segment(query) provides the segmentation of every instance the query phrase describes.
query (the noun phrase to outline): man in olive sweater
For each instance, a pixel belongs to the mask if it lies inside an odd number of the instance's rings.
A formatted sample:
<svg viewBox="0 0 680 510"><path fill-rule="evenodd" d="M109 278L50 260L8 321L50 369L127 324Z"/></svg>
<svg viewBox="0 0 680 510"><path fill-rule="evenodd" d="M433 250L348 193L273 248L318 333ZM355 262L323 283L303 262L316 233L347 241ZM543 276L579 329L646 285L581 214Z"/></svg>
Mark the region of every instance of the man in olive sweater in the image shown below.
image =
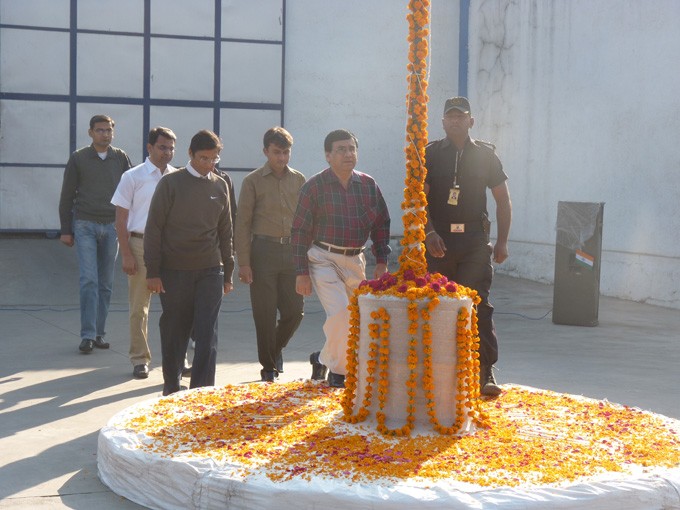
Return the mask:
<svg viewBox="0 0 680 510"><path fill-rule="evenodd" d="M92 140L92 144L73 152L65 168L59 206L61 229L60 241L68 247L76 247L79 264L81 339L79 349L81 353L91 353L94 347L107 350L110 344L104 341L106 321L113 287L115 261L118 245L115 227L115 208L110 202L123 173L133 165L124 151L111 146L114 135L114 120L105 115L95 115L90 120L88 133Z"/></svg>
<svg viewBox="0 0 680 510"><path fill-rule="evenodd" d="M192 138L189 150L190 160L186 167L164 176L157 185L150 207L144 235L144 258L147 271L147 282L150 292L159 293L163 311L159 322L164 383L163 394L167 395L181 390L180 381L189 337L196 341L190 388L215 385L218 317L223 295L233 290L232 278L233 268L231 205L227 183L213 171L223 145L216 133L203 129Z"/></svg>

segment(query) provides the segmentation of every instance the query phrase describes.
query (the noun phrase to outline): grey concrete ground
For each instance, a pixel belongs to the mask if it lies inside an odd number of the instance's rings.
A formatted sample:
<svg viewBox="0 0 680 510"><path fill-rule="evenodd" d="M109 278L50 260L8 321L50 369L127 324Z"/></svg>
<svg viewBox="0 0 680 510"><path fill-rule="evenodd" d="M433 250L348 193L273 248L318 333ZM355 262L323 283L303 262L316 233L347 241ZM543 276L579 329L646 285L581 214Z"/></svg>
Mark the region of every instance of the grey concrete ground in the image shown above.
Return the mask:
<svg viewBox="0 0 680 510"><path fill-rule="evenodd" d="M133 380L128 357L126 279L118 267L112 304L107 328L111 349L86 355L78 353L79 329L77 266L74 250L64 247L57 240L2 237L0 247L0 508L134 509L140 507L110 492L97 478L96 457L97 433L113 414L139 401L160 395L162 384L158 323L160 303L154 298L150 320L150 334L154 359L149 379ZM678 311L607 298L600 299L599 327L558 326L551 323L552 287L498 275L492 293L501 348L498 380L605 399L646 409L680 419L680 315ZM260 379L248 292L244 285L237 285L235 292L225 298L220 319L220 339L217 384L243 383ZM286 351L283 381L309 376L308 355L321 346L324 313L314 296L306 302L306 318Z"/></svg>

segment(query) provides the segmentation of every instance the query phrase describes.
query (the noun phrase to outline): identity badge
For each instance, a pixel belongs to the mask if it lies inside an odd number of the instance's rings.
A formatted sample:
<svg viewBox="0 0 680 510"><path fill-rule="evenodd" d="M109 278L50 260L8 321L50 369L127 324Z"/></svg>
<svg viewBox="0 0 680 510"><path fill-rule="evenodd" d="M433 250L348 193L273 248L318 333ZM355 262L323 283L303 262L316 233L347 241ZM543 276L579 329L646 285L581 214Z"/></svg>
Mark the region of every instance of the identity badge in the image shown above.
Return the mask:
<svg viewBox="0 0 680 510"><path fill-rule="evenodd" d="M456 186L456 187L450 189L448 201L447 203L454 206L458 205L458 201L460 193L460 188Z"/></svg>

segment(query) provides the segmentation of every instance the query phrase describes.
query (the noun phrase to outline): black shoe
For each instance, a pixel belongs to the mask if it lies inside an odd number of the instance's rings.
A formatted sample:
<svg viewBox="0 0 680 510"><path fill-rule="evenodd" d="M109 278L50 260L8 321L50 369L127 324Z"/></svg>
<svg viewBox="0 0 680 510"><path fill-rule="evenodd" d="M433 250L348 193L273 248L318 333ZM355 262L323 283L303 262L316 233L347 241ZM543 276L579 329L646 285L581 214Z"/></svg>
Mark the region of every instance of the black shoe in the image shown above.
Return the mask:
<svg viewBox="0 0 680 510"><path fill-rule="evenodd" d="M283 362L282 353L279 353L279 354L276 360L276 364L277 376L278 374L279 373L283 373Z"/></svg>
<svg viewBox="0 0 680 510"><path fill-rule="evenodd" d="M105 342L101 336L97 336L95 340L94 341L94 347L96 347L100 349L109 349L110 345L109 343Z"/></svg>
<svg viewBox="0 0 680 510"><path fill-rule="evenodd" d="M493 366L480 365L480 391L481 395L493 397L499 396L502 392L502 390L497 384L494 377L493 372Z"/></svg>
<svg viewBox="0 0 680 510"><path fill-rule="evenodd" d="M187 366L185 365L182 369L181 376L184 377L190 377L192 373L192 368L191 366Z"/></svg>
<svg viewBox="0 0 680 510"><path fill-rule="evenodd" d="M88 353L92 352L95 343L94 340L90 339L83 339L80 344L79 346L79 350L83 353Z"/></svg>
<svg viewBox="0 0 680 510"><path fill-rule="evenodd" d="M139 379L144 379L148 378L149 374L148 364L138 364L133 367L133 377Z"/></svg>
<svg viewBox="0 0 680 510"><path fill-rule="evenodd" d="M313 368L311 378L313 380L324 380L326 377L327 367L319 362L319 356L320 352L315 352L310 355L310 362Z"/></svg>
<svg viewBox="0 0 680 510"><path fill-rule="evenodd" d="M340 374L334 373L330 371L328 373L328 383L330 387L339 388L345 388L345 376Z"/></svg>
<svg viewBox="0 0 680 510"><path fill-rule="evenodd" d="M180 389L171 390L167 389L164 385L163 392L163 396L167 396L180 391L187 390L187 387L182 385L178 388Z"/></svg>
<svg viewBox="0 0 680 510"><path fill-rule="evenodd" d="M276 376L276 372L275 370L269 371L263 369L262 371L261 369L261 380L264 382L274 382Z"/></svg>

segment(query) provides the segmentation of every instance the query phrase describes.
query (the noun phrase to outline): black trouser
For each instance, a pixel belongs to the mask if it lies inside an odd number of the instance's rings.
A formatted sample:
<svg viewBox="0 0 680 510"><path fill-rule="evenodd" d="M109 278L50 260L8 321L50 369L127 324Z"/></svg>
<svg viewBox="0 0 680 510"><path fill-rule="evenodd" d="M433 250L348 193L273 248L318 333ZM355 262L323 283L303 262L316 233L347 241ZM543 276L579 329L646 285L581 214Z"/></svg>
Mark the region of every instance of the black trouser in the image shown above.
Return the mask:
<svg viewBox="0 0 680 510"><path fill-rule="evenodd" d="M222 301L224 282L224 272L220 266L201 270L161 270L161 279L165 292L160 294L160 298L163 310L159 321L161 341L164 394L179 391L181 375L190 336L195 340L195 348L190 386L192 388L214 385L218 336L218 317Z"/></svg>
<svg viewBox="0 0 680 510"><path fill-rule="evenodd" d="M290 244L281 244L256 238L252 241L251 254L251 267L253 274L253 281L250 286L250 294L257 339L258 359L264 370L271 371L275 369L277 359L301 323L303 316L303 297L296 292L296 274L292 256L292 248ZM277 311L280 316L277 324Z"/></svg>
<svg viewBox="0 0 680 510"><path fill-rule="evenodd" d="M480 341L480 364L485 365L493 365L498 359L498 345L493 318L493 307L488 301L493 274L493 268L491 263L492 247L487 241L485 233L480 231L467 233L438 233L442 236L447 249L443 258L436 258L426 254L429 273L438 272L457 283L476 290L481 298L481 302L477 307L478 324Z"/></svg>

